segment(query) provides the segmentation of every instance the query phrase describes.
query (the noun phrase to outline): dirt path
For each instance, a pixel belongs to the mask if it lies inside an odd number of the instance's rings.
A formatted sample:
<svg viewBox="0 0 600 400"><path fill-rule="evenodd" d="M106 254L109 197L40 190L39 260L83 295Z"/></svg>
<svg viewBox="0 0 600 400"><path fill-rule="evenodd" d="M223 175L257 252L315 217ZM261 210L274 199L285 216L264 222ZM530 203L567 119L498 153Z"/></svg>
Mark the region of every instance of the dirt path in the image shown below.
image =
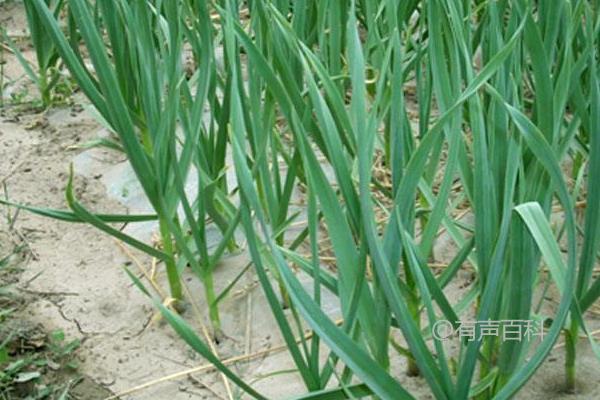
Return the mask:
<svg viewBox="0 0 600 400"><path fill-rule="evenodd" d="M23 312L30 321L42 323L47 330L62 329L69 337L80 338L83 344L79 356L82 369L95 381L117 392L149 379L191 367L200 362L190 357L191 353L166 329L148 325L153 311L147 300L135 289L121 267L130 262L113 240L92 228L83 225L62 223L22 212L14 225L28 244L33 257L24 270L17 289L31 295L32 300ZM11 201L65 209L64 190L69 162L73 154L68 147L93 138L98 128L94 122L68 110L60 110L46 115L21 115L16 122L0 122L0 171L9 171L4 179ZM123 206L105 199L105 190L97 180L78 176L76 180L77 194L83 202L93 209L115 212L126 212ZM192 398L174 385L160 392L160 397L177 399ZM106 162L114 157L106 153ZM147 398L157 398L158 393Z"/></svg>

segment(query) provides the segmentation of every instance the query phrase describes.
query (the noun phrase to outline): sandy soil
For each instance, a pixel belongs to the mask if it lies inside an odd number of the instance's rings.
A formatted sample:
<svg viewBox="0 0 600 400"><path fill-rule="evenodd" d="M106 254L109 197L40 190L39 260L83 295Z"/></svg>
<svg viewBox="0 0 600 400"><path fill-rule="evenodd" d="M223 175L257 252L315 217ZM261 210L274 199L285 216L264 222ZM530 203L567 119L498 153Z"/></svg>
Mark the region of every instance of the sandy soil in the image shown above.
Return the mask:
<svg viewBox="0 0 600 400"><path fill-rule="evenodd" d="M89 400L101 399L206 363L183 343L170 328L159 321L151 304L132 284L122 268L126 265L138 274L141 268L150 268L150 260L133 251L125 251L109 237L88 226L63 223L21 212L11 228L4 217L0 219L0 230L18 238L29 247L30 258L17 282L17 290L27 295L27 303L19 316L25 321L43 326L45 330L63 329L69 337L80 338L83 344L77 354L81 373L87 377L88 387L80 396ZM75 93L73 105L44 112L29 109L25 106L7 104L0 112L0 184L6 184L9 200L22 203L65 209L64 191L70 162L74 163L77 175L75 180L77 197L90 209L115 213L140 212L132 207L136 194L115 189L114 181L128 169L121 156L110 151L73 149L77 145L105 135L105 131L84 108L85 102ZM234 295L227 299L222 309L223 326L226 336L215 348L223 359L244 355L255 355L251 360L235 364L233 368L250 379L293 367L287 352L277 351L282 342L270 313L252 274L247 274L235 288ZM597 362L583 340L579 355L580 394L574 395L562 393L563 369L563 349L558 347L517 398L522 399L600 399L600 376ZM228 389L237 394L235 387L227 388L217 373L204 371L149 386L120 397L124 399L209 399L228 398ZM304 392L298 375L288 374L258 380L255 386L267 396L278 399ZM36 96L35 89L27 83L15 58L6 52L4 70L13 92L27 92L27 100ZM12 2L1 5L0 22L8 27L9 35L20 36L24 34L22 10ZM249 260L243 253L226 258L218 272L219 288L225 287ZM404 360L398 358L393 365L404 385L420 399L432 398L421 378L407 378L404 373ZM201 322L206 320L202 310L203 299L199 298L197 304L188 308L184 316L202 332ZM447 291L452 299L463 293L470 275L465 272L462 282L453 282ZM130 232L148 238L152 232L151 225ZM191 291L200 293L196 279L186 278ZM450 246L442 242L437 252L441 261ZM27 57L32 57L32 51L24 48Z"/></svg>

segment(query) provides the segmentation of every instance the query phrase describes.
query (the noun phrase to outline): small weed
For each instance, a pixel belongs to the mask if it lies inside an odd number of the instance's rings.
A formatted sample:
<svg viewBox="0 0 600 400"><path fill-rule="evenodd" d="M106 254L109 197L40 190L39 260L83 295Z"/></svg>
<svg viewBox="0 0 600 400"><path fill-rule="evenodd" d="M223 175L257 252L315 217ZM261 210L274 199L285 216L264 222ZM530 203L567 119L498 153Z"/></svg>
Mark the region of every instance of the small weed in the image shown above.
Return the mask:
<svg viewBox="0 0 600 400"><path fill-rule="evenodd" d="M16 268L15 261L19 259L23 246L16 246L9 254L0 256L0 327L0 395L0 399L4 400L19 399L66 399L70 389L77 383L79 379L76 374L77 364L74 359L74 353L80 345L80 340L68 340L63 330L56 330L46 335L36 327L32 327L18 318L18 303L17 296L9 290L8 280Z"/></svg>

